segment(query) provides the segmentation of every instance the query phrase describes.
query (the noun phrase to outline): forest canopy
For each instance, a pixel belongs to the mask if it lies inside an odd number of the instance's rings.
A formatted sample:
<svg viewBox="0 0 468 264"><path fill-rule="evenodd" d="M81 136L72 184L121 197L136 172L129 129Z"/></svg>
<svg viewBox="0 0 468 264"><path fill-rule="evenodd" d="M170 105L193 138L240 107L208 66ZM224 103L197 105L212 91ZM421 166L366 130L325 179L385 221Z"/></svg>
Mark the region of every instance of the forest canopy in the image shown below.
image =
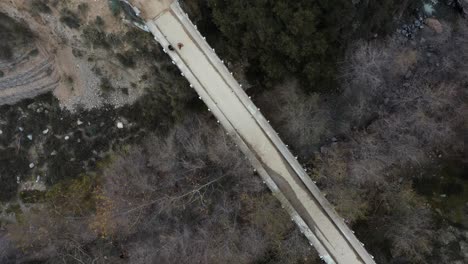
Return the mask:
<svg viewBox="0 0 468 264"><path fill-rule="evenodd" d="M417 1L407 1L403 4L396 0L372 1L364 1L354 4L348 0L316 1L300 0L296 1L280 0L276 1L256 0L208 0L208 6L211 10L213 22L222 33L224 40L221 46L226 55L234 61L243 58L247 60L247 76L251 82L253 77L263 86L270 87L282 81L287 77L294 76L298 77L307 91L330 91L336 89L336 74L337 64L342 58L347 44L352 38L373 36L377 34L387 34L392 27L393 17L401 14L410 7L414 6Z"/></svg>

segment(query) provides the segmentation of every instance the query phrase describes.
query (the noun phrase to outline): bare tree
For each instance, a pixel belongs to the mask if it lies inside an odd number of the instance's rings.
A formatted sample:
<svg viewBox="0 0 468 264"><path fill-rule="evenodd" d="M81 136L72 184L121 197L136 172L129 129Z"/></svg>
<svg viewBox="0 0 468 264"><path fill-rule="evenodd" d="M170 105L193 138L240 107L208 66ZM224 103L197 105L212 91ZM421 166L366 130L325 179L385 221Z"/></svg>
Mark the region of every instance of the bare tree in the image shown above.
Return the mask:
<svg viewBox="0 0 468 264"><path fill-rule="evenodd" d="M99 193L101 198L95 220L97 231L118 240L126 240L128 255L132 263L248 263L262 259L268 250L280 251L278 244L286 243L284 236L294 227L273 196L263 193L265 189L259 178L255 177L244 156L237 149L229 137L218 127L209 126L206 121L195 118L178 125L165 136L151 136L141 146L135 147L115 157L111 164L103 173L104 182ZM303 257L309 256L310 252L304 251ZM294 240L294 243L301 243L306 241ZM268 204L261 203L267 197ZM255 213L255 218L247 217Z"/></svg>
<svg viewBox="0 0 468 264"><path fill-rule="evenodd" d="M322 144L325 138L330 136L331 128L333 124L330 111L323 103L324 98L317 94L307 95L301 90L296 81L289 81L277 87L271 91L265 92L258 101L262 107L267 109L265 114L271 121L275 129L278 130L283 140L292 147L296 153L303 157L310 156L317 147Z"/></svg>
<svg viewBox="0 0 468 264"><path fill-rule="evenodd" d="M386 193L386 197L384 197L384 206L387 212L386 216L378 220L376 224L380 224L384 227L385 233L385 237L391 241L392 245L392 254L396 257L403 256L413 262L424 262L424 257L428 254L432 252L432 247L434 232L432 228L432 223L431 212L425 201L416 195L409 186L400 189L400 187Z"/></svg>

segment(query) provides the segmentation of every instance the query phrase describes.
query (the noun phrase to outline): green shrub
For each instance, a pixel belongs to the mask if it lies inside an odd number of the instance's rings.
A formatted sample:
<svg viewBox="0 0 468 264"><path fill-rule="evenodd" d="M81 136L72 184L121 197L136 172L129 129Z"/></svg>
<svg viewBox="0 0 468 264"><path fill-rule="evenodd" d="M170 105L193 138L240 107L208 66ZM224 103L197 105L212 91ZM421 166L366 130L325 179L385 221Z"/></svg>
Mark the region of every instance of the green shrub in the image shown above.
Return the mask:
<svg viewBox="0 0 468 264"><path fill-rule="evenodd" d="M122 10L122 8L120 0L109 0L109 6L113 15L115 16L119 15Z"/></svg>
<svg viewBox="0 0 468 264"><path fill-rule="evenodd" d="M102 77L101 80L100 89L104 92L110 92L114 90L114 88L111 83L109 79L106 77Z"/></svg>
<svg viewBox="0 0 468 264"><path fill-rule="evenodd" d="M258 83L267 87L272 87L288 78L295 77L302 81L302 86L309 91L330 91L336 89L336 79L337 63L343 59L346 46L357 37L367 37L390 32L394 23L395 14L400 13L414 6L417 0L407 1L407 5L402 5L401 1L393 0L376 1L320 0L316 1L304 0L293 1L285 0L268 1L262 0L208 0L206 9L211 10L211 17L202 22L201 30L206 29L208 34L213 32L213 22L224 38L216 38L215 46L221 55L226 57L233 62L242 63L247 59L248 65L246 74L250 82L254 84Z"/></svg>
<svg viewBox="0 0 468 264"><path fill-rule="evenodd" d="M82 176L75 179L71 179L59 182L53 186L44 196L48 203L54 206L56 210L68 215L80 216L85 215L95 210L96 196L95 198L96 178L89 176Z"/></svg>
<svg viewBox="0 0 468 264"><path fill-rule="evenodd" d="M12 48L6 45L0 45L0 59L7 60L8 60L12 59L13 55L13 53Z"/></svg>
<svg viewBox="0 0 468 264"><path fill-rule="evenodd" d="M15 203L14 204L10 204L8 208L6 209L6 213L11 214L9 213L13 213L15 215L16 221L20 223L24 221L24 214L22 210L20 205Z"/></svg>
<svg viewBox="0 0 468 264"><path fill-rule="evenodd" d="M97 16L94 22L95 25L99 27L104 27L105 25L105 23L101 16Z"/></svg>
<svg viewBox="0 0 468 264"><path fill-rule="evenodd" d="M37 190L28 190L26 191L22 191L20 192L20 196L21 200L25 203L38 203L43 201L45 197L45 192Z"/></svg>
<svg viewBox="0 0 468 264"><path fill-rule="evenodd" d="M63 9L62 8L61 13L60 21L66 25L70 28L75 29L79 28L81 25L81 21L79 17L69 9Z"/></svg>
<svg viewBox="0 0 468 264"><path fill-rule="evenodd" d="M208 2L213 11L213 20L224 35L227 46L224 50L230 58L235 58L240 55L248 60L251 66L248 70L248 76L255 76L262 84L270 87L292 75L300 77L308 87L315 87L324 81L328 83L333 79L335 74L334 70L338 54L340 54L340 47L334 43L334 36L324 28L321 20L324 14L315 1L267 1L257 0L248 2L240 0L226 2L219 0L209 0ZM326 25L331 27L339 25Z"/></svg>
<svg viewBox="0 0 468 264"><path fill-rule="evenodd" d="M83 29L83 33L82 35L84 39L86 42L94 47L109 48L110 46L108 42L107 41L106 35L101 29L97 27L92 25L88 25Z"/></svg>
<svg viewBox="0 0 468 264"><path fill-rule="evenodd" d="M77 176L82 172L82 168L80 164L76 161L72 161L74 155L65 150L59 150L56 156L51 156L48 160L48 174L46 179L47 185L52 185L57 183L65 179L69 179Z"/></svg>
<svg viewBox="0 0 468 264"><path fill-rule="evenodd" d="M28 55L34 57L38 55L39 54L39 50L36 48L31 51L30 52Z"/></svg>
<svg viewBox="0 0 468 264"><path fill-rule="evenodd" d="M30 29L29 29L24 21L16 21L11 18L7 15L0 12L0 59L7 60L12 59L15 49L28 45L32 44L34 39L34 35Z"/></svg>
<svg viewBox="0 0 468 264"><path fill-rule="evenodd" d="M27 153L23 151L17 152L15 148L8 148L4 149L0 149L0 201L6 201L12 199L16 194L18 185L16 177L22 177L26 173L29 168L28 166L28 162L26 158Z"/></svg>
<svg viewBox="0 0 468 264"><path fill-rule="evenodd" d="M52 11L48 5L48 0L35 0L31 1L31 8L33 12L36 11L42 13L50 14Z"/></svg>
<svg viewBox="0 0 468 264"><path fill-rule="evenodd" d="M72 48L72 53L75 57L80 58L84 57L83 56L83 52L81 50L74 48Z"/></svg>
<svg viewBox="0 0 468 264"><path fill-rule="evenodd" d="M127 52L123 53L117 53L116 56L119 61L123 66L131 68L135 67L135 62L133 58L133 56L134 56L132 52Z"/></svg>
<svg viewBox="0 0 468 264"><path fill-rule="evenodd" d="M89 5L86 3L80 3L78 6L78 10L80 14L80 15L84 16L88 13L89 9Z"/></svg>
<svg viewBox="0 0 468 264"><path fill-rule="evenodd" d="M117 47L121 46L122 42L120 35L114 33L110 33L106 35L106 42L112 47Z"/></svg>

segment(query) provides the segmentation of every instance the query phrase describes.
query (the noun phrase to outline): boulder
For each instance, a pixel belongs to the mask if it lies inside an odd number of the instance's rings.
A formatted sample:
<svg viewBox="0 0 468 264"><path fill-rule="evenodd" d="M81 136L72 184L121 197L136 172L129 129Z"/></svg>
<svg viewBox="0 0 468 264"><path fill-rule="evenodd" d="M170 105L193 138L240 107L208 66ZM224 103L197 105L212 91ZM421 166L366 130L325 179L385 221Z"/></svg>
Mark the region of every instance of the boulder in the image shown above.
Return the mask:
<svg viewBox="0 0 468 264"><path fill-rule="evenodd" d="M425 20L425 24L434 31L439 34L441 34L443 31L443 27L439 20L438 20L434 18L428 18Z"/></svg>

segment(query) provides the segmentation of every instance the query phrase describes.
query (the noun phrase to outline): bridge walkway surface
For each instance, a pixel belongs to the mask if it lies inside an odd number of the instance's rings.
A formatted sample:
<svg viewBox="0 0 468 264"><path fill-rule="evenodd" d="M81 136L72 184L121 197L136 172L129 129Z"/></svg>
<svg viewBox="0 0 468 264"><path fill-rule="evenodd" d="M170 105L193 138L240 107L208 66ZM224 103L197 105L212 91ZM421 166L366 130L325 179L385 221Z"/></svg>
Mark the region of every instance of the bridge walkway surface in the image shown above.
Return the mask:
<svg viewBox="0 0 468 264"><path fill-rule="evenodd" d="M277 197L299 227L301 231L316 249L323 260L327 263L375 263L373 259L336 212L291 153L265 118L243 90L239 84L183 11L177 1L165 0L136 0L130 1L141 13L148 28L181 71L182 75L187 79L208 107L246 155L275 196ZM177 43L182 43L183 47L179 49ZM173 50L169 49L171 45Z"/></svg>

